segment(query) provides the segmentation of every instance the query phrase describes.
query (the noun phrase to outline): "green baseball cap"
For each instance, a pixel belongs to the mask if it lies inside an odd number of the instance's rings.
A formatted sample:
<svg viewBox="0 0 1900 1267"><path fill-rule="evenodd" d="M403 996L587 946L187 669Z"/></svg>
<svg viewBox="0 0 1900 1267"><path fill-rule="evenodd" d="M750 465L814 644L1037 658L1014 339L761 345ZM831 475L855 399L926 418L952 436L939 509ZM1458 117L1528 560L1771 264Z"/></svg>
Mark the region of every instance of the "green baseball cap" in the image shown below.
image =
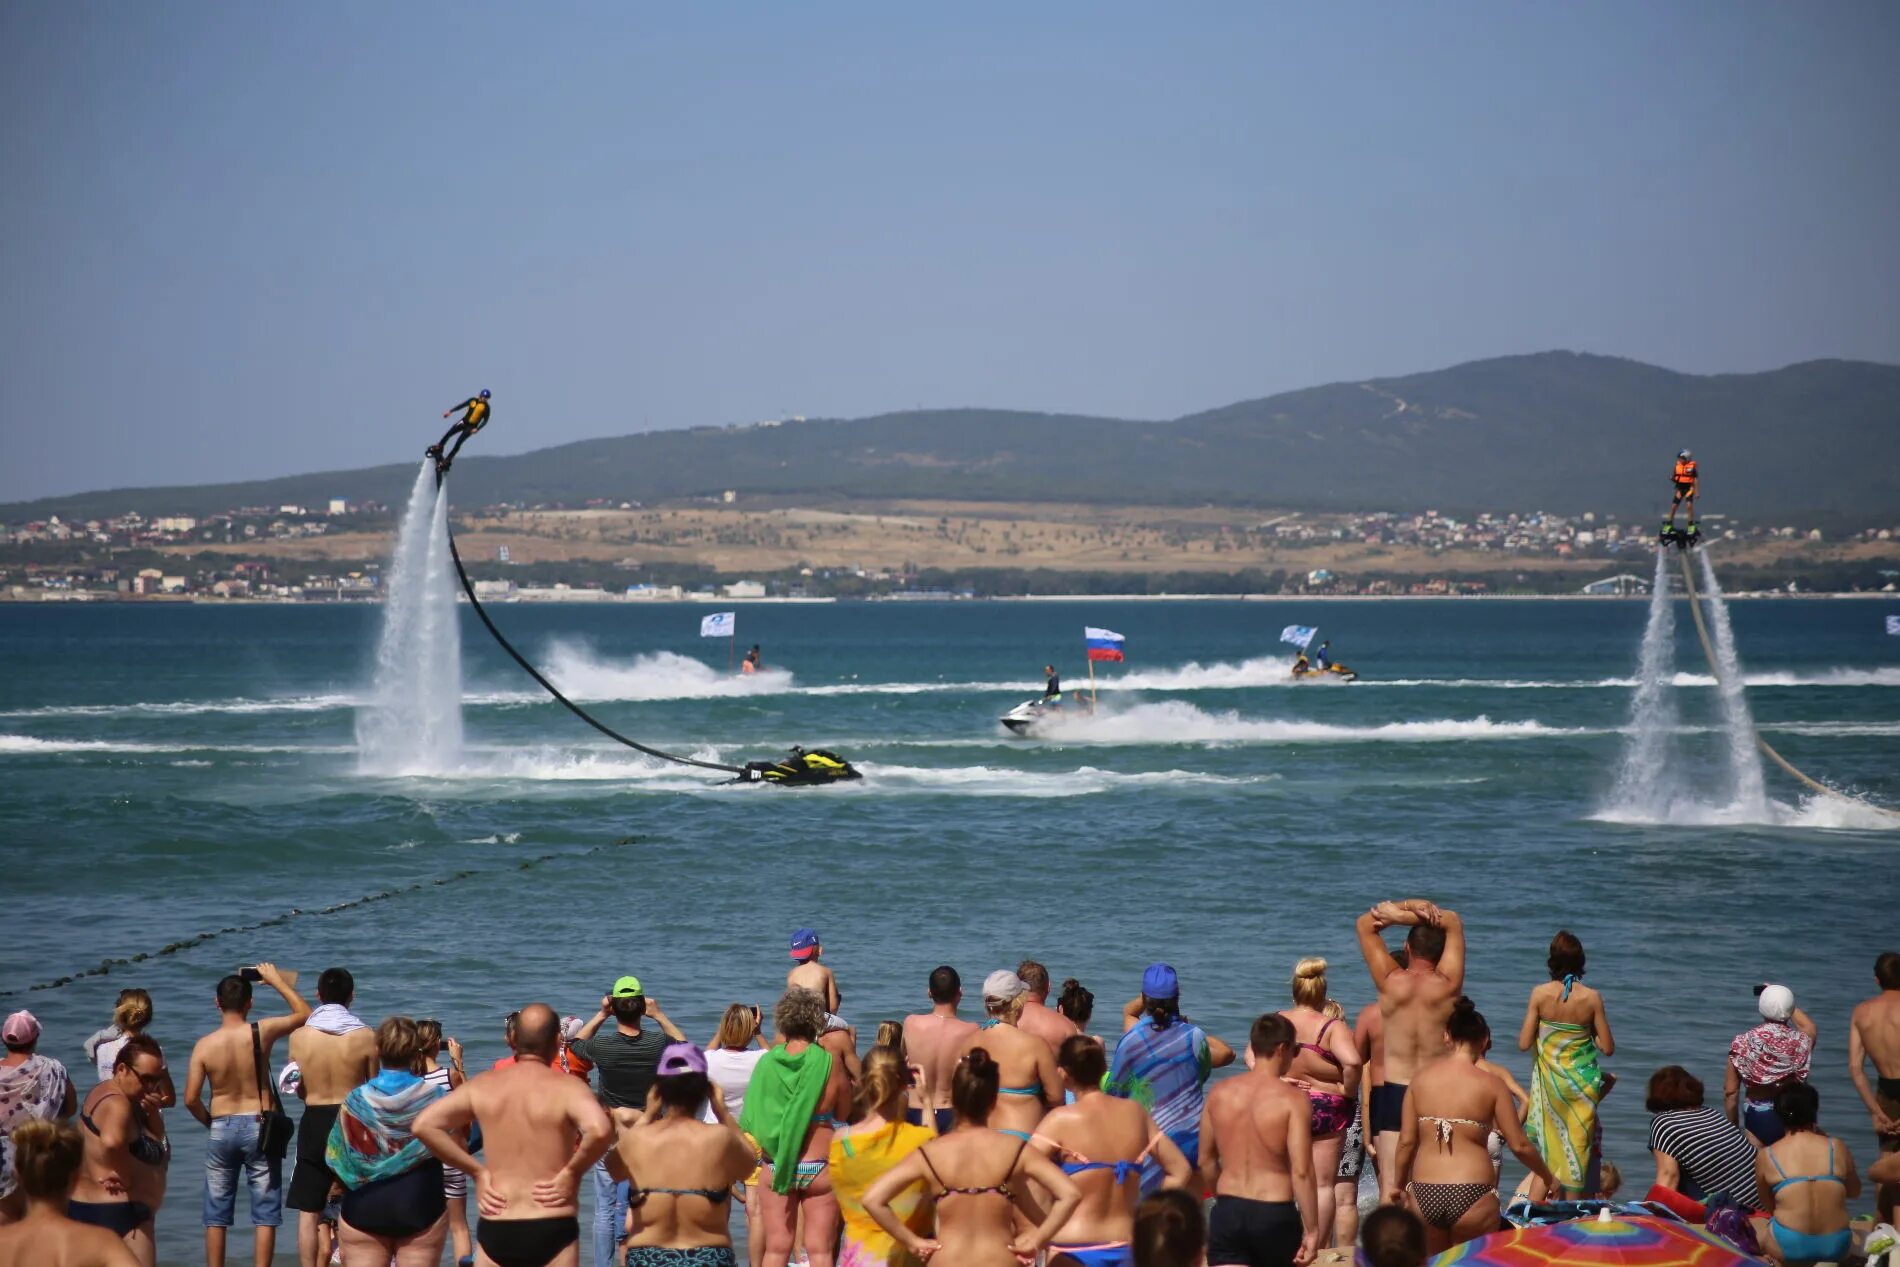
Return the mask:
<svg viewBox="0 0 1900 1267"><path fill-rule="evenodd" d="M634 998L643 996L643 991L641 983L637 977L630 975L625 975L616 980L611 991L611 997L618 998Z"/></svg>

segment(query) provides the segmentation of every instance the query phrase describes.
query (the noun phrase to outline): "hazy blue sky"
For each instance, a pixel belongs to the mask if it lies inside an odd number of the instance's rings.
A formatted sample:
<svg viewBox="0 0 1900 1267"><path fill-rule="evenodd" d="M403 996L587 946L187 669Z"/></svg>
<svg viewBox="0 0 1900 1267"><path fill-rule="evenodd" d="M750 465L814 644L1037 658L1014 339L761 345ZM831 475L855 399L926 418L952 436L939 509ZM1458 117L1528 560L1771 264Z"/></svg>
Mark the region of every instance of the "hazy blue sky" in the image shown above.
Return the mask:
<svg viewBox="0 0 1900 1267"><path fill-rule="evenodd" d="M411 459L439 432L441 409L486 385L498 408L480 449L499 453L652 427L973 403L1161 418L1317 382L1423 370L1477 357L1558 347L1622 354L1691 371L1758 369L1823 356L1900 360L1900 4L1876 2L1309 5L981 4L57 3L17 0L0 16L0 498L114 485L247 477Z"/></svg>

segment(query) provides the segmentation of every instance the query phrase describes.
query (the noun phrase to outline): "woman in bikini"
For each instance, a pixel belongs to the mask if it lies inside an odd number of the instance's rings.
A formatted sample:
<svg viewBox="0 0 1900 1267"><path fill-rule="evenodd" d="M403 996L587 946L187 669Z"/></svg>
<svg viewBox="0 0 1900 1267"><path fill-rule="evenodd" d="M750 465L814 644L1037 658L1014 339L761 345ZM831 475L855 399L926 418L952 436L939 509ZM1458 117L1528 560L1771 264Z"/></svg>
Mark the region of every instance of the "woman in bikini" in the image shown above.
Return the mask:
<svg viewBox="0 0 1900 1267"><path fill-rule="evenodd" d="M77 1119L84 1132L84 1164L67 1215L77 1221L112 1230L146 1267L156 1261L153 1207L134 1189L150 1189L149 1176L139 1174L162 1166L170 1154L162 1139L151 1136L145 1126L144 1101L160 1091L164 1081L163 1061L156 1043L146 1036L133 1036L117 1047L112 1078L96 1086L83 1102Z"/></svg>
<svg viewBox="0 0 1900 1267"><path fill-rule="evenodd" d="M1773 1105L1785 1133L1777 1142L1760 1150L1755 1168L1760 1208L1771 1216L1763 1245L1776 1262L1787 1264L1844 1261L1852 1245L1847 1201L1861 1195L1861 1182L1847 1145L1830 1137L1818 1128L1818 1093L1806 1083L1780 1090Z"/></svg>
<svg viewBox="0 0 1900 1267"><path fill-rule="evenodd" d="M1315 1176L1337 1176L1345 1137L1356 1115L1358 1085L1362 1059L1350 1027L1328 1014L1327 960L1313 956L1298 961L1290 984L1295 1006L1279 1013L1293 1025L1298 1049L1286 1079L1306 1092L1312 1106L1312 1155ZM1336 1204L1335 1184L1324 1181L1317 1186L1317 1218L1321 1228L1333 1228Z"/></svg>
<svg viewBox="0 0 1900 1267"><path fill-rule="evenodd" d="M956 1120L952 1132L914 1151L876 1181L863 1195L864 1208L879 1225L914 1257L960 1267L1019 1267L1022 1261L1033 1261L1074 1213L1082 1198L1077 1184L1052 1161L1024 1141L990 1126L992 1112L997 1108L1001 1077L998 1065L984 1049L974 1049L961 1058L952 1079L951 1097ZM936 1237L927 1238L905 1226L889 1203L895 1196L921 1180L936 1203ZM1052 1195L1052 1205L1045 1215L1028 1193L1030 1179ZM1037 1223L1033 1230L1018 1237L1013 1226L1017 1211Z"/></svg>
<svg viewBox="0 0 1900 1267"><path fill-rule="evenodd" d="M789 987L773 1012L778 1041L757 1064L746 1093L739 1126L759 1144L757 1177L764 1246L761 1267L786 1267L796 1240L801 1239L811 1267L833 1267L840 1215L828 1168L829 1148L835 1129L850 1112L850 1086L843 1064L818 1043L827 1018L823 998L807 988Z"/></svg>
<svg viewBox="0 0 1900 1267"><path fill-rule="evenodd" d="M1393 1175L1384 1177L1386 1202L1407 1205L1425 1221L1429 1253L1435 1254L1499 1228L1499 1210L1493 1166L1486 1149L1487 1135L1498 1129L1515 1156L1546 1184L1553 1182L1548 1168L1519 1125L1509 1091L1499 1080L1477 1067L1490 1032L1469 998L1459 997L1446 1024L1445 1039L1450 1054L1425 1066L1411 1081L1401 1109L1402 1128Z"/></svg>
<svg viewBox="0 0 1900 1267"><path fill-rule="evenodd" d="M1017 974L1006 969L991 973L984 982L984 1002L989 1019L963 1042L960 1056L981 1049L996 1063L1001 1081L994 1118L990 1126L1026 1143L1047 1111L1063 1103L1053 1052L1046 1042L1017 1028L1027 996L1026 986Z"/></svg>
<svg viewBox="0 0 1900 1267"><path fill-rule="evenodd" d="M1049 1267L1133 1267L1131 1246L1143 1162L1152 1157L1162 1165L1166 1188L1185 1189L1191 1184L1194 1168L1138 1102L1106 1095L1100 1089L1107 1071L1107 1055L1099 1040L1082 1034L1066 1038L1055 1056L1065 1089L1073 1094L1075 1103L1055 1109L1043 1119L1032 1139L1032 1146L1055 1159L1081 1190L1083 1201L1049 1247Z"/></svg>
<svg viewBox="0 0 1900 1267"><path fill-rule="evenodd" d="M736 1267L729 1226L732 1191L755 1167L755 1155L732 1119L722 1094L712 1093L705 1054L692 1043L673 1043L663 1050L644 1112L616 1109L617 1142L605 1161L613 1179L631 1183L625 1267ZM698 1115L707 1104L717 1120L709 1124Z"/></svg>

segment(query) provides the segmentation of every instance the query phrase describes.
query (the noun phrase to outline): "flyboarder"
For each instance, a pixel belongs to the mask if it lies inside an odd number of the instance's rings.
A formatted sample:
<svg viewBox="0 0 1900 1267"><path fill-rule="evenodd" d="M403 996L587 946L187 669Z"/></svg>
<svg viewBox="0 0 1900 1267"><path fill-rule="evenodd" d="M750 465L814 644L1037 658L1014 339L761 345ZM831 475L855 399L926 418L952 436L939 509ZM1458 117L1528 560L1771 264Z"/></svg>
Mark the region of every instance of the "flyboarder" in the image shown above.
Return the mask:
<svg viewBox="0 0 1900 1267"><path fill-rule="evenodd" d="M444 412L443 418L449 417L458 410L464 411L463 416L454 423L437 444L427 450L426 455L436 459L438 472L446 472L466 440L485 426L491 417L490 394L489 389L482 389L478 394ZM452 436L456 438L455 446L445 452L445 447Z"/></svg>
<svg viewBox="0 0 1900 1267"><path fill-rule="evenodd" d="M1693 545L1698 538L1695 503L1699 485L1699 467L1686 447L1678 452L1673 470L1674 497L1661 534L1663 544ZM1676 511L1686 499L1688 506L1688 526L1686 534L1677 532L1675 525Z"/></svg>

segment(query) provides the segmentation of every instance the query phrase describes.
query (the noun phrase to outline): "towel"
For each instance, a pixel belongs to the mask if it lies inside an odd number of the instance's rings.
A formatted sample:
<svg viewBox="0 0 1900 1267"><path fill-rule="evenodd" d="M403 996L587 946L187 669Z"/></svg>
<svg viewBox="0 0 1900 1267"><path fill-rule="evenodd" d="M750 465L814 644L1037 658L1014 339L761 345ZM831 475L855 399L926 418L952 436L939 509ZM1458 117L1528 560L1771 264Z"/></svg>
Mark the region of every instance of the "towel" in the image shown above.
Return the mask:
<svg viewBox="0 0 1900 1267"><path fill-rule="evenodd" d="M1527 1132L1560 1186L1571 1193L1585 1192L1594 1159L1597 1105L1603 1094L1603 1076L1599 1068L1593 1028L1573 1023L1541 1021L1533 1063Z"/></svg>
<svg viewBox="0 0 1900 1267"><path fill-rule="evenodd" d="M345 1005L325 1003L313 1010L305 1023L308 1028L332 1035L342 1035L369 1027Z"/></svg>
<svg viewBox="0 0 1900 1267"><path fill-rule="evenodd" d="M406 1071L384 1070L374 1079L352 1090L340 1108L327 1142L325 1159L329 1168L346 1187L354 1191L370 1183L399 1175L430 1159L427 1148L413 1134L414 1121L423 1109L444 1093L441 1087Z"/></svg>
<svg viewBox="0 0 1900 1267"><path fill-rule="evenodd" d="M1808 1078L1814 1042L1804 1032L1785 1022L1765 1022L1737 1036L1730 1045L1730 1059L1746 1082L1759 1086L1778 1087L1804 1081Z"/></svg>
<svg viewBox="0 0 1900 1267"><path fill-rule="evenodd" d="M832 1055L814 1043L796 1056L789 1055L783 1044L770 1049L757 1063L747 1088L739 1127L758 1142L764 1157L773 1163L773 1189L782 1195L790 1191L796 1179L796 1163L812 1127L812 1120L827 1085L832 1067Z"/></svg>

